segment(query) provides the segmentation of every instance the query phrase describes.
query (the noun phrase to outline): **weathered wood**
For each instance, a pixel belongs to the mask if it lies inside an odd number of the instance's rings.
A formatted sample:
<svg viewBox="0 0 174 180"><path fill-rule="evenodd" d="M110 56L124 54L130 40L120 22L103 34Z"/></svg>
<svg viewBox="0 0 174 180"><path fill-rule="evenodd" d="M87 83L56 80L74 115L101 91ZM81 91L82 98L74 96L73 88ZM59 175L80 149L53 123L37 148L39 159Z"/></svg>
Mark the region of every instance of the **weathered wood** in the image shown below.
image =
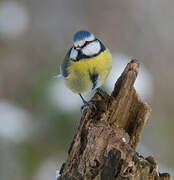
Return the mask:
<svg viewBox="0 0 174 180"><path fill-rule="evenodd" d="M166 173L164 174L158 174L157 165L153 157L144 158L135 151L137 145L143 128L149 117L151 110L149 106L140 99L133 86L138 74L139 64L137 60L132 60L126 67L123 73L117 81L113 92L111 96L107 95L104 100L99 94L96 93L92 100L98 110L93 109L92 111L88 109L84 111L80 123L78 130L69 149L67 161L63 164L60 172L61 176L59 179L64 180L170 180L170 175Z"/></svg>

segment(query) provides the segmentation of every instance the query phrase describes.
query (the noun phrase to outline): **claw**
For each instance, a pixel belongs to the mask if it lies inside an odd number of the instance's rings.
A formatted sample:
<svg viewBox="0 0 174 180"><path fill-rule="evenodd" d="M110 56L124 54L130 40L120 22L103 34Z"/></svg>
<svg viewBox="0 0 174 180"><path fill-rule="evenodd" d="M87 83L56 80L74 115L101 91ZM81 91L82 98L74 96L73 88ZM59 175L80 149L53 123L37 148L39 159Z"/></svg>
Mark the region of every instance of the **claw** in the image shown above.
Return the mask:
<svg viewBox="0 0 174 180"><path fill-rule="evenodd" d="M83 113L85 109L88 109L91 113L94 108L94 110L98 110L97 109L94 103L90 101L89 102L85 101L83 106L81 108L81 113Z"/></svg>

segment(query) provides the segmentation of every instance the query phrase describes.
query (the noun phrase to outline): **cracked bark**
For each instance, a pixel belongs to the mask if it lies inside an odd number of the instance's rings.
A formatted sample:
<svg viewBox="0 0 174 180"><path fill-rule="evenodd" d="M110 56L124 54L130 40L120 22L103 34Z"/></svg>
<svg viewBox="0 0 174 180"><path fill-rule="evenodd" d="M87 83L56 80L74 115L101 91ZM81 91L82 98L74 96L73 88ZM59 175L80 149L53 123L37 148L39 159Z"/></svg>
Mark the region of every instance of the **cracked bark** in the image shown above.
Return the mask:
<svg viewBox="0 0 174 180"><path fill-rule="evenodd" d="M157 164L152 156L145 158L137 153L135 150L140 138L142 130L150 115L151 109L148 104L142 101L133 86L138 74L139 64L137 60L132 60L126 67L119 79L117 81L111 96L107 95L104 100L97 92L92 99L97 109L92 111L88 110L85 110L81 118L79 127L69 149L67 161L62 166L59 179L62 180L169 180L171 176L167 173L160 174L158 171Z"/></svg>

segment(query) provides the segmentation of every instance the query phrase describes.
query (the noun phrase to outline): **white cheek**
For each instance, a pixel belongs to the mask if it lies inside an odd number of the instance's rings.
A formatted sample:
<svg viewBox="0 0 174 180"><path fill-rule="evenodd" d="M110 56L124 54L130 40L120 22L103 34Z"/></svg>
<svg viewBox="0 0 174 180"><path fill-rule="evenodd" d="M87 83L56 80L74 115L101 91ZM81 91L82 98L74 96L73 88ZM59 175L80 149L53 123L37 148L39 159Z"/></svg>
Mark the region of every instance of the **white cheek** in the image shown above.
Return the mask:
<svg viewBox="0 0 174 180"><path fill-rule="evenodd" d="M73 47L70 54L70 59L76 60L78 55L77 49L76 51Z"/></svg>
<svg viewBox="0 0 174 180"><path fill-rule="evenodd" d="M101 49L100 43L97 41L95 42L93 42L89 44L82 49L83 54L87 55L88 56L92 56L99 53Z"/></svg>

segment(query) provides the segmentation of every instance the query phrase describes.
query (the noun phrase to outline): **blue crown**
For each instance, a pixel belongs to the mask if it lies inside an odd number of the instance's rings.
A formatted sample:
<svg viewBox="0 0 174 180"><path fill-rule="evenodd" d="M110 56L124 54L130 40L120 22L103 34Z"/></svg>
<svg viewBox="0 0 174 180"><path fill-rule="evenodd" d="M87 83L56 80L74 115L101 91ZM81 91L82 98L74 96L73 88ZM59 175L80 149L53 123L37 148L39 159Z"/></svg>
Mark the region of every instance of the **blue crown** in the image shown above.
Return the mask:
<svg viewBox="0 0 174 180"><path fill-rule="evenodd" d="M75 42L81 40L82 40L88 37L93 36L93 34L86 30L82 30L77 32L76 32L73 37L73 42Z"/></svg>

